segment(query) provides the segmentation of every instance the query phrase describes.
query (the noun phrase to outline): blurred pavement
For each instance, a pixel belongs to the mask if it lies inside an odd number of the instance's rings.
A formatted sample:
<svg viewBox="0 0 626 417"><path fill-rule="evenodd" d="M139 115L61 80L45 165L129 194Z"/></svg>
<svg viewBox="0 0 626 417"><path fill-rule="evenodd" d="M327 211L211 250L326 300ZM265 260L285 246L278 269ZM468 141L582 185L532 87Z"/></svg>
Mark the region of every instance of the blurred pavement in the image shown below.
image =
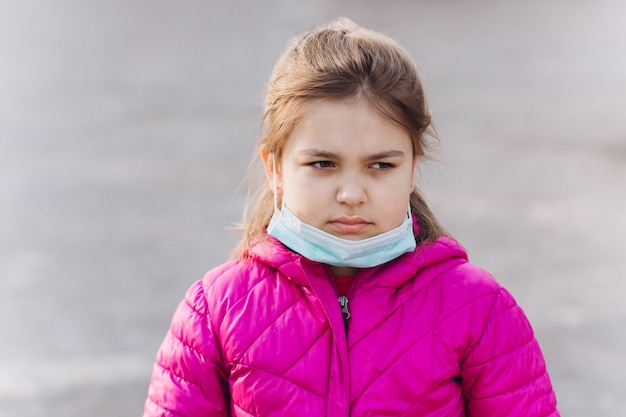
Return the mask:
<svg viewBox="0 0 626 417"><path fill-rule="evenodd" d="M472 260L492 272L515 296L532 321L545 354L563 416L626 417L626 110L626 2L605 0L590 2L542 1L317 1L215 2L23 0L0 0L0 417L141 416L155 354L185 289L206 271L225 260L239 236L227 228L239 219L246 194L240 185L256 142L262 90L277 57L291 35L341 15L393 36L410 49L421 69L442 143L440 160L422 166L421 183L435 212L452 233L468 248Z"/></svg>

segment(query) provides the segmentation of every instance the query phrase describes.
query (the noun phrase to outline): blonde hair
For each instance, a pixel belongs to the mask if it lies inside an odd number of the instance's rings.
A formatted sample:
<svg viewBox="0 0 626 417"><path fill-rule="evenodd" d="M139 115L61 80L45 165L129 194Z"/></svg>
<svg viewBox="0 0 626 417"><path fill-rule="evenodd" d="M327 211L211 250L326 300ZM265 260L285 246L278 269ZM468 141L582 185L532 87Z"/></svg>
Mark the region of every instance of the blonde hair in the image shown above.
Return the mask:
<svg viewBox="0 0 626 417"><path fill-rule="evenodd" d="M257 158L263 151L272 154L277 164L281 161L283 148L302 115L304 104L316 100L340 100L352 98L364 99L385 117L398 124L408 132L412 140L414 156L422 158L429 156L427 152L437 139L417 69L407 51L391 38L360 26L348 19L342 18L307 32L294 39L277 62L265 91L265 97L262 135L257 147ZM264 235L274 210L273 191L262 175L262 180L249 200L245 210L241 228L245 234L237 250L238 255L245 255L253 241ZM446 233L429 209L416 187L410 197L411 210L418 220L420 228L418 241L433 241Z"/></svg>

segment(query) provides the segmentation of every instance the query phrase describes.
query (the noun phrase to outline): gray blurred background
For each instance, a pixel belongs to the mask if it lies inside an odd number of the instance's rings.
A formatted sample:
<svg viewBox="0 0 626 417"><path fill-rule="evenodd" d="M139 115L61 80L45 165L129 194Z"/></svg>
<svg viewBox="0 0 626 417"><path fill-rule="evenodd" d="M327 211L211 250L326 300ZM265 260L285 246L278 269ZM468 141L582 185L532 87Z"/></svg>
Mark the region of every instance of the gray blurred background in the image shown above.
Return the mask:
<svg viewBox="0 0 626 417"><path fill-rule="evenodd" d="M290 36L340 15L398 38L411 52L420 66L442 142L440 161L422 165L420 182L436 214L468 249L472 260L492 272L515 296L530 317L545 354L563 415L626 417L626 147L626 2L616 0L576 1L267 1L263 2L167 1L0 0L0 417L141 416L154 356L185 289L206 271L224 261L240 236L227 228L239 219L246 195L240 185L257 139L262 91L273 64Z"/></svg>

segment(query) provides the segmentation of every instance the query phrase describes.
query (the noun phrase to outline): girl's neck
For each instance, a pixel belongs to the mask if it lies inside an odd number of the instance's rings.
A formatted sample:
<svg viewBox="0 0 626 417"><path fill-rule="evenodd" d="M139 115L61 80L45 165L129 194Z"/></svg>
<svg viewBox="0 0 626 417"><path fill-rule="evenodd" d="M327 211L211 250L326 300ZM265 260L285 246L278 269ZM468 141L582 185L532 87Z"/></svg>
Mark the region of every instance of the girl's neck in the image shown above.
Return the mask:
<svg viewBox="0 0 626 417"><path fill-rule="evenodd" d="M330 266L331 273L335 276L355 276L358 270L357 268L349 267L344 267Z"/></svg>

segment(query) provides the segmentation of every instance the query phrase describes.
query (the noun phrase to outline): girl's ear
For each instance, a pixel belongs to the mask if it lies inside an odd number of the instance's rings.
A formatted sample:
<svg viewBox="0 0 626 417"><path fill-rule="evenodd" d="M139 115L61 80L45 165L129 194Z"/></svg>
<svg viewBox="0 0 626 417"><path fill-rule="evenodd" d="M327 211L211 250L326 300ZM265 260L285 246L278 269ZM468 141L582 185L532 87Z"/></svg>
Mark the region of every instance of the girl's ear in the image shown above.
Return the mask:
<svg viewBox="0 0 626 417"><path fill-rule="evenodd" d="M416 154L413 158L413 171L415 174L415 170L417 169L417 167L419 160L419 156L417 155Z"/></svg>
<svg viewBox="0 0 626 417"><path fill-rule="evenodd" d="M415 183L416 173L418 169L419 156L415 155L417 156L414 156L412 164L412 174L411 189L411 193L414 191L415 187Z"/></svg>
<svg viewBox="0 0 626 417"><path fill-rule="evenodd" d="M269 182L271 188L275 193L274 184L280 184L278 173L278 167L276 163L274 154L266 150L261 150L260 154L266 176ZM277 176L275 182L274 179L275 175Z"/></svg>

